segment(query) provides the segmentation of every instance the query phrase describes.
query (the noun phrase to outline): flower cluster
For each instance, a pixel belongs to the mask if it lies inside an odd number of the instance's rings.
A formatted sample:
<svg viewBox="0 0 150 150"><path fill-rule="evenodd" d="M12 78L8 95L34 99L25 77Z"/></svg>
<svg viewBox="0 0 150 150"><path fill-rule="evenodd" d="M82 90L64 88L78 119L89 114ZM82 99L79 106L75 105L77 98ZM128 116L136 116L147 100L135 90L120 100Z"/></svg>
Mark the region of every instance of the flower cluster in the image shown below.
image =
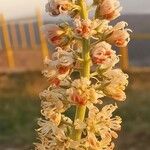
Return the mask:
<svg viewBox="0 0 150 150"><path fill-rule="evenodd" d="M56 85L54 86L59 86L61 80L66 78L69 73L70 73L72 68L73 68L74 63L75 59L74 61L74 56L72 52L63 51L60 47L57 51L58 52L53 53L52 58L51 60L47 58L46 58L44 62L46 66L47 66L45 70L43 70L43 73L45 77L47 77L50 83Z"/></svg>
<svg viewBox="0 0 150 150"><path fill-rule="evenodd" d="M84 0L50 0L46 5L46 11L52 16L64 15L69 15L73 23L70 25L66 22L59 24L50 24L42 26L42 31L50 44L55 47L55 52L52 54L50 60L47 56L44 61L45 67L42 74L47 78L49 85L47 89L40 93L41 105L42 108L41 113L43 117L38 120L39 129L37 129L39 137L39 143L35 143L36 150L113 150L115 146L113 139L118 137L117 131L121 131L121 125L122 119L118 116L113 116L113 112L118 108L116 103L106 105L104 97L113 98L115 102L124 101L126 98L125 89L128 84L128 75L124 73L121 69L114 67L119 61L119 57L116 52L111 46L122 47L126 47L130 39L129 32L132 30L125 28L127 27L127 23L123 21L118 23L114 26L109 25L110 21L115 19L120 16L121 7L119 0L93 0L93 4L91 6ZM91 8L95 8L95 15L90 21L89 16ZM69 115L75 107L76 113L72 115Z"/></svg>
<svg viewBox="0 0 150 150"><path fill-rule="evenodd" d="M91 85L91 82L86 78L82 78L80 79L74 80L71 85L71 88L67 89L67 91L69 98L68 100L77 105L85 105L89 103L98 103L98 99L102 97L103 97L103 93L97 93L101 91L96 91L93 85Z"/></svg>

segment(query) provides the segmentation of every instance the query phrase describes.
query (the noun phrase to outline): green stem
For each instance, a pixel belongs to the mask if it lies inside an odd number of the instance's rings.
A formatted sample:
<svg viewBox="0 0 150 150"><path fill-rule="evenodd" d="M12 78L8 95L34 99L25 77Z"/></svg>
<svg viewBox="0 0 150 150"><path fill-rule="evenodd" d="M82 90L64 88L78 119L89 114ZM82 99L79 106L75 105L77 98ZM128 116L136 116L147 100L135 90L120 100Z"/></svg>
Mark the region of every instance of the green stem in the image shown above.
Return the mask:
<svg viewBox="0 0 150 150"><path fill-rule="evenodd" d="M90 76L90 40L88 39L83 38L82 41L82 54L83 62L82 77L86 77L89 78ZM84 121L86 110L86 106L76 106L76 109L75 120L78 119L81 121ZM88 12L86 2L85 0L78 0L78 4L80 5L81 9L81 18L84 19L88 19ZM79 140L81 139L82 131L83 130L75 130L74 128L73 133L73 139L75 140Z"/></svg>
<svg viewBox="0 0 150 150"><path fill-rule="evenodd" d="M81 13L81 18L84 19L88 19L88 14L87 7L86 0L78 0L78 6L79 4L81 8L80 15Z"/></svg>
<svg viewBox="0 0 150 150"><path fill-rule="evenodd" d="M90 76L90 40L88 39L83 39L82 42L82 46L83 50L82 54L83 62L82 77L86 77L89 78Z"/></svg>

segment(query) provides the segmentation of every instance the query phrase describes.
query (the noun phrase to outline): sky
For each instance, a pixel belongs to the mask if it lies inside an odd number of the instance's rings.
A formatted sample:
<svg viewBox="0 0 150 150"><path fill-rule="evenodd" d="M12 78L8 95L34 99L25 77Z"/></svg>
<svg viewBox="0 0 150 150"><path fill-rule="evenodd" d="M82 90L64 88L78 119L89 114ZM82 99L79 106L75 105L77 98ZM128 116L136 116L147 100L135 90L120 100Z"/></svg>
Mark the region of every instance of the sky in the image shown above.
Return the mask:
<svg viewBox="0 0 150 150"><path fill-rule="evenodd" d="M0 13L3 13L7 19L12 19L26 17L33 16L35 15L35 11L37 7L40 7L44 15L44 11L45 3L48 1L46 0L0 0ZM123 7L123 13L126 14L150 14L150 0L120 0Z"/></svg>

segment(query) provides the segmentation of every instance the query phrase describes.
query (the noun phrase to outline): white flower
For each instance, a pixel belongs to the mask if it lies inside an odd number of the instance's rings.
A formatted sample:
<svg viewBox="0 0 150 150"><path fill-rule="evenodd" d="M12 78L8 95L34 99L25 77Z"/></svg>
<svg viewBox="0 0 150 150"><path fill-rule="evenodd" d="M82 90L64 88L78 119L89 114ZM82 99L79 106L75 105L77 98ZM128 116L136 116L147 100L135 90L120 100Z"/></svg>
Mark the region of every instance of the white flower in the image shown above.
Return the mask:
<svg viewBox="0 0 150 150"><path fill-rule="evenodd" d="M75 61L74 56L72 52L65 51L60 48L57 48L57 52L53 53L52 58L53 60L57 60L59 65L65 66L69 66L73 65L73 64Z"/></svg>
<svg viewBox="0 0 150 150"><path fill-rule="evenodd" d="M72 82L72 86L78 89L84 90L83 91L87 89L91 83L91 81L87 78L85 78L81 77L81 79L77 79Z"/></svg>
<svg viewBox="0 0 150 150"><path fill-rule="evenodd" d="M130 31L131 33L131 30L129 29L125 29L125 28L127 24L127 23L122 21L122 22L117 23L116 25L105 33L106 35L104 36L107 36L106 41L111 44L113 44L118 47L126 47L130 40L130 36L128 32Z"/></svg>
<svg viewBox="0 0 150 150"><path fill-rule="evenodd" d="M63 122L70 124L74 123L73 122L69 117L62 115L62 118Z"/></svg>
<svg viewBox="0 0 150 150"><path fill-rule="evenodd" d="M111 138L108 134L107 137L104 138L100 140L98 140L94 133L90 132L88 132L87 139L85 144L88 149L93 150L113 150L114 149L114 145L115 144L111 143Z"/></svg>
<svg viewBox="0 0 150 150"><path fill-rule="evenodd" d="M42 108L41 113L47 120L49 120L57 125L59 125L61 121L62 115L61 117L61 113L65 112L70 106L70 104L67 100L65 94L65 90L63 89L55 88L57 89L52 89L44 90L40 95L40 97L43 101L41 103Z"/></svg>
<svg viewBox="0 0 150 150"><path fill-rule="evenodd" d="M101 0L98 4L96 11L96 16L100 18L109 20L113 20L120 16L120 11L123 9L120 7L120 3L119 0L103 0L102 2Z"/></svg>
<svg viewBox="0 0 150 150"><path fill-rule="evenodd" d="M53 24L49 24L42 26L41 30L44 34L45 36L51 44L58 46L62 44L64 41L62 37L62 36L65 32L57 25Z"/></svg>
<svg viewBox="0 0 150 150"><path fill-rule="evenodd" d="M101 42L97 44L92 48L91 53L91 57L94 64L96 64L101 65L99 66L103 69L107 69L113 67L117 62L118 64L119 59L117 55L116 57L116 52L111 49L111 45L105 42Z"/></svg>
<svg viewBox="0 0 150 150"><path fill-rule="evenodd" d="M59 125L61 121L61 113L54 112L56 111L53 109L54 110L44 109L42 111L41 109L41 114L46 118L44 119L49 119L49 120L57 125Z"/></svg>
<svg viewBox="0 0 150 150"><path fill-rule="evenodd" d="M60 86L61 82L61 80L65 79L70 72L70 71L72 68L74 64L75 60L73 53L71 52L64 51L60 48L59 47L57 52L53 53L52 58L50 61L46 56L46 58L44 62L46 66L46 68L47 69L43 70L43 74L47 79L48 77L49 81L52 85L59 86Z"/></svg>
<svg viewBox="0 0 150 150"><path fill-rule="evenodd" d="M38 129L37 130L40 135L44 136L48 134L50 133L48 132L52 132L52 128L55 128L55 125L50 121L45 120L41 119L38 120L38 125L41 127Z"/></svg>
<svg viewBox="0 0 150 150"><path fill-rule="evenodd" d="M109 27L109 22L111 21L105 20L100 20L99 27L98 25L97 31L99 35L103 35L105 31L106 32L107 31Z"/></svg>
<svg viewBox="0 0 150 150"><path fill-rule="evenodd" d="M37 144L36 143L37 149L42 150L39 148L47 149L45 150L53 149L51 150L56 150L60 148L60 149L65 150L65 148L69 147L70 143L69 137L66 137L66 135L63 129L60 128L62 127L59 127L54 123L50 121L40 119L38 122L38 123L40 127L38 130L37 130L40 137L40 139L41 143Z"/></svg>
<svg viewBox="0 0 150 150"><path fill-rule="evenodd" d="M40 143L36 143L33 145L37 146L35 148L35 150L45 150L50 149L50 144L51 140L50 142L49 139L43 136L39 136L39 138L38 138L40 141Z"/></svg>
<svg viewBox="0 0 150 150"><path fill-rule="evenodd" d="M52 89L47 89L40 93L39 95L41 99L43 98L47 101L55 101L64 100L65 96L65 90L61 88L56 88Z"/></svg>
<svg viewBox="0 0 150 150"><path fill-rule="evenodd" d="M98 103L98 99L102 97L103 97L103 95L98 93L94 88L94 86L89 85L92 83L86 78L80 78L82 79L77 79L72 82L72 87L68 89L66 90L68 91L66 91L69 97L69 101L73 102L74 104L81 105L85 105L89 103Z"/></svg>
<svg viewBox="0 0 150 150"><path fill-rule="evenodd" d="M114 131L117 131L121 129L121 118L117 116L113 118L112 119L112 115L113 111L117 109L117 106L109 105L107 105L103 107L101 111L99 111L97 107L93 106L93 108L89 109L89 114L87 120L86 118L87 126L87 130L90 132L92 132L100 136L102 139L109 135L110 136L116 138L117 138L117 133Z"/></svg>
<svg viewBox="0 0 150 150"><path fill-rule="evenodd" d="M57 15L66 13L70 10L71 10L73 6L71 2L68 0L49 0L49 1L46 5L46 12L49 12L51 14L49 15L57 16Z"/></svg>
<svg viewBox="0 0 150 150"><path fill-rule="evenodd" d="M107 85L105 88L105 92L106 90L105 94L115 99L120 101L124 101L126 98L126 96L124 92L125 88L128 84L128 75L123 73L120 69L112 69L114 70L109 70L103 74L105 75L103 76L107 77L108 84Z"/></svg>
<svg viewBox="0 0 150 150"><path fill-rule="evenodd" d="M86 20L76 19L75 22L75 33L78 34L76 35L80 37L80 36L86 39L87 39L94 36L97 32L97 30L96 30L99 26L101 23L101 21L97 19L96 19L92 21L88 19Z"/></svg>

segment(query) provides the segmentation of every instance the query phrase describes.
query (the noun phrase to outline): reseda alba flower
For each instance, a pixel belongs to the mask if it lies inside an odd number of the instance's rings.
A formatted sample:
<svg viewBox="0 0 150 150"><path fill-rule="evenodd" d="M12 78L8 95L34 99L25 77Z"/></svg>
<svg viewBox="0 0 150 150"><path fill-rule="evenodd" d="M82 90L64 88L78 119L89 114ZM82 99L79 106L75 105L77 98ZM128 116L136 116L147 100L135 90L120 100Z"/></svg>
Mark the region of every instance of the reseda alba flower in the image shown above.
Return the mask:
<svg viewBox="0 0 150 150"><path fill-rule="evenodd" d="M125 88L128 84L128 75L123 73L120 69L112 69L114 70L109 70L103 74L105 75L103 76L107 77L108 83L106 87L105 88L105 93L109 96L115 99L120 101L124 101L126 98L126 96L124 92Z"/></svg>
<svg viewBox="0 0 150 150"><path fill-rule="evenodd" d="M117 108L117 106L111 105L107 105L103 107L101 111L100 112L98 108L94 106L90 109L89 110L89 115L86 121L87 123L87 128L89 132L92 132L98 135L103 139L107 137L109 135L111 137L117 138L118 136L116 132L114 131L117 131L121 129L121 125L120 125L122 121L121 122L121 118L117 116L112 118L112 114Z"/></svg>
<svg viewBox="0 0 150 150"><path fill-rule="evenodd" d="M85 38L88 38L90 36L91 32L91 21L89 20L82 20L82 21L78 19L76 19L75 22L76 27L75 30L76 34Z"/></svg>
<svg viewBox="0 0 150 150"><path fill-rule="evenodd" d="M128 25L127 23L122 21L122 22L117 23L116 25L105 33L106 34L105 37L106 35L106 40L108 43L113 44L118 47L126 47L130 40L130 36L128 32L130 31L131 33L131 30L130 29L126 29L124 28Z"/></svg>
<svg viewBox="0 0 150 150"><path fill-rule="evenodd" d="M99 2L97 2L97 6L98 4L96 11L96 17L102 19L113 20L120 16L120 11L123 9L120 7L120 3L119 0L99 0Z"/></svg>
<svg viewBox="0 0 150 150"><path fill-rule="evenodd" d="M71 68L72 69L74 61L75 61L75 59L72 52L63 51L61 48L58 48L57 52L53 53L52 58L52 60L51 60L47 58L45 60L45 64L47 67L43 72L44 76L48 78L51 84L56 85L54 86L59 86L60 82L60 80L64 79L70 72Z"/></svg>
<svg viewBox="0 0 150 150"><path fill-rule="evenodd" d="M93 64L103 65L102 66L102 68L109 68L109 64L110 65L114 66L118 61L118 59L116 55L115 50L114 52L111 48L111 45L105 42L101 42L97 44L93 47L92 46L91 55Z"/></svg>
<svg viewBox="0 0 150 150"><path fill-rule="evenodd" d="M60 48L57 48L57 52L53 53L52 58L54 60L58 61L58 65L59 64L62 66L69 66L74 65L72 64L76 61L75 60L74 56L72 52L65 51Z"/></svg>
<svg viewBox="0 0 150 150"><path fill-rule="evenodd" d="M98 19L94 20L93 21L88 19L84 20L79 19L75 19L75 32L77 36L82 37L86 39L90 38L91 37L97 33L96 28L99 26L100 22Z"/></svg>
<svg viewBox="0 0 150 150"><path fill-rule="evenodd" d="M48 25L44 25L41 29L50 44L52 44L57 47L62 47L67 46L68 42L70 42L71 38L72 38L71 33L71 29L67 26L69 25L64 24L60 25L60 26L52 24L46 24Z"/></svg>
<svg viewBox="0 0 150 150"><path fill-rule="evenodd" d="M74 104L79 105L86 105L88 103L96 103L98 102L98 98L104 97L103 96L103 95L98 93L94 88L94 86L93 88L90 84L92 83L86 78L80 78L82 79L77 79L72 82L72 87L69 89L67 89L67 93L69 96L69 100L73 102Z"/></svg>
<svg viewBox="0 0 150 150"><path fill-rule="evenodd" d="M49 0L49 1L46 5L46 12L49 12L50 15L56 16L60 14L66 13L70 10L72 9L73 5L69 0Z"/></svg>
<svg viewBox="0 0 150 150"><path fill-rule="evenodd" d="M64 32L59 26L52 24L47 24L49 25L44 25L41 29L48 40L51 44L56 45L56 46L61 45L61 44L63 41L62 36L64 33Z"/></svg>
<svg viewBox="0 0 150 150"><path fill-rule="evenodd" d="M96 136L93 132L88 132L87 139L85 144L88 149L89 150L113 150L114 148L114 143L111 143L111 137L109 135L105 138L99 141Z"/></svg>

